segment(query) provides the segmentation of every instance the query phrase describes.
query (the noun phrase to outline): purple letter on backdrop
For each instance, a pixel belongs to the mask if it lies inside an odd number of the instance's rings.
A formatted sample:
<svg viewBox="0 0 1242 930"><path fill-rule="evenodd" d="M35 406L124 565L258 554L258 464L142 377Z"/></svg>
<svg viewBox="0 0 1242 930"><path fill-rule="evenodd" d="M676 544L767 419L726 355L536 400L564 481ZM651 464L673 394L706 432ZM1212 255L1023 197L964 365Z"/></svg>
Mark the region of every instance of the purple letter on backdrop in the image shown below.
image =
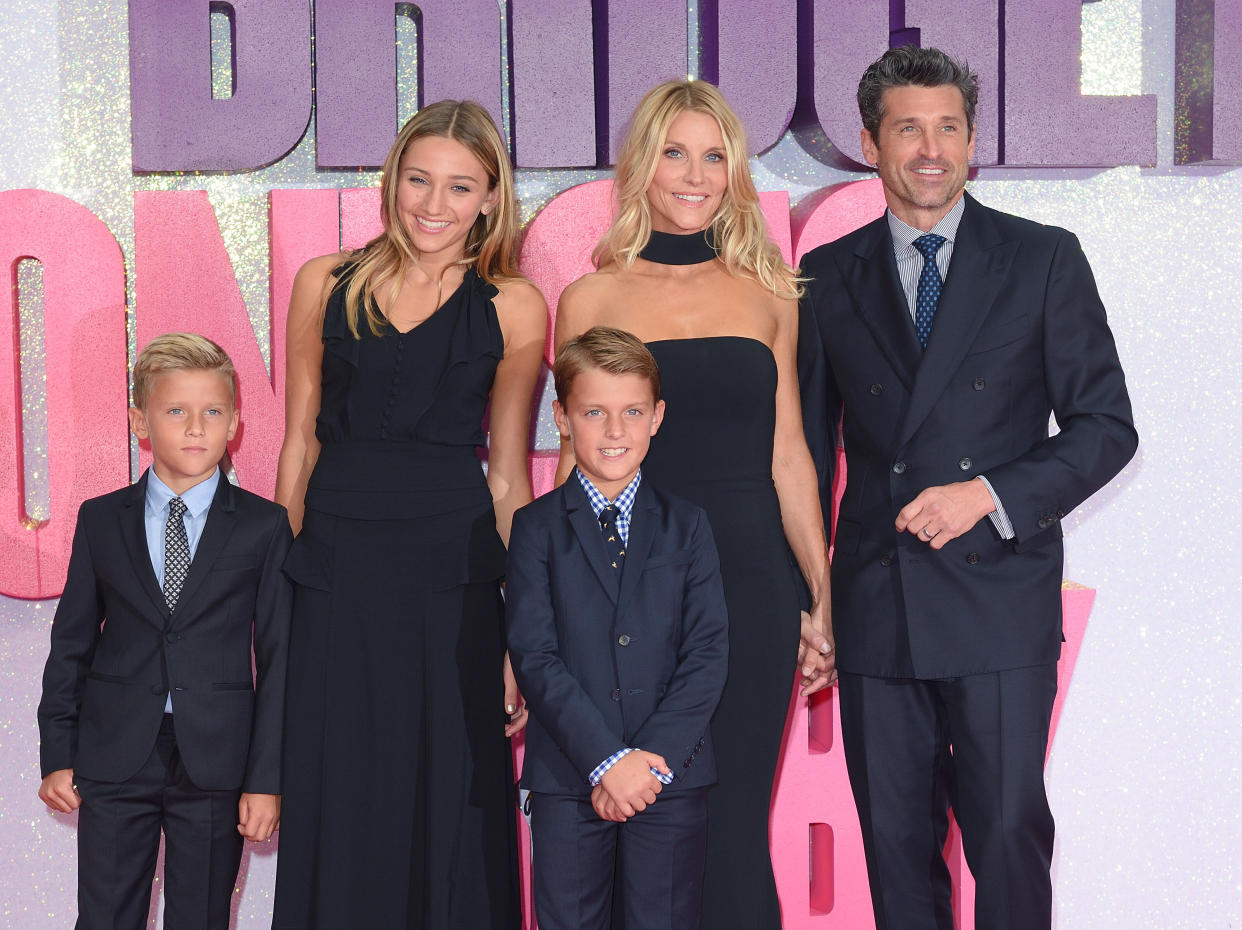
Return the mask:
<svg viewBox="0 0 1242 930"><path fill-rule="evenodd" d="M703 22L703 77L716 82L745 126L751 155L760 152L777 142L788 125L793 112L797 93L797 0L731 0L718 5L717 37L711 36L708 22Z"/></svg>
<svg viewBox="0 0 1242 930"><path fill-rule="evenodd" d="M1179 0L1176 16L1176 107L1174 160L1179 164L1214 162L1236 163L1242 160L1242 62L1242 1L1233 0Z"/></svg>
<svg viewBox="0 0 1242 930"><path fill-rule="evenodd" d="M1154 165L1156 160L1156 96L1082 96L1081 91L1081 0L1047 0L1040 2L1008 2L1005 7L1005 119L1003 160L1006 165L1110 167L1120 165Z"/></svg>
<svg viewBox="0 0 1242 930"><path fill-rule="evenodd" d="M132 160L135 171L252 170L279 160L299 142L309 120L311 89L309 5L302 0L232 0L235 27L234 66L235 94L229 99L212 99L209 0L129 0Z"/></svg>
<svg viewBox="0 0 1242 930"><path fill-rule="evenodd" d="M392 0L315 0L317 164L322 167L375 167L381 165L397 131L395 21L397 4ZM420 104L448 98L477 100L487 108L499 127L501 123L501 71L499 9L494 0L423 0L417 4L422 13L419 38Z"/></svg>
<svg viewBox="0 0 1242 930"><path fill-rule="evenodd" d="M670 79L684 79L687 73L687 12L685 0L610 0L607 4L606 45L595 49L596 59L608 62L607 95L608 162L615 162L626 128L637 102L645 92L659 82Z"/></svg>
<svg viewBox="0 0 1242 930"><path fill-rule="evenodd" d="M516 162L521 167L543 168L593 165L597 164L593 54L593 32L590 0L511 0L513 83L513 146Z"/></svg>
<svg viewBox="0 0 1242 930"><path fill-rule="evenodd" d="M860 164L864 164L859 135L861 127L856 100L858 82L867 67L890 47L890 3L883 0L814 0L813 33L814 101L819 122L831 143L845 156Z"/></svg>
<svg viewBox="0 0 1242 930"><path fill-rule="evenodd" d="M920 29L920 46L941 48L958 59L964 59L980 79L979 103L976 113L976 147L973 163L977 165L995 165L998 161L998 134L1000 125L999 20L998 0L905 0L905 24Z"/></svg>

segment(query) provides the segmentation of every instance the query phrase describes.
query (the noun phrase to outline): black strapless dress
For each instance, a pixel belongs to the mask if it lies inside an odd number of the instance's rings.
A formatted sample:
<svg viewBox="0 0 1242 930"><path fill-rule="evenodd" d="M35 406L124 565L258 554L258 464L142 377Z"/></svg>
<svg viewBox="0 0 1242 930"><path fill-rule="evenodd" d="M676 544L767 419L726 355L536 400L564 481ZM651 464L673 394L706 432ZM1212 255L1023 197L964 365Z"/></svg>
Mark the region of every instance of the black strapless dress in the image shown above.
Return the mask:
<svg viewBox="0 0 1242 930"><path fill-rule="evenodd" d="M285 566L296 586L288 675L283 801L274 921L275 930L408 930L511 930L520 926L516 858L516 816L510 749L503 735L503 618L499 588L505 557L476 449L484 440L481 424L503 342L492 299L496 291L470 270L460 288L436 313L405 335L390 327L376 337L362 320L358 340L346 330L341 283L325 308L321 409L316 430L323 447L307 491L304 525Z"/></svg>
<svg viewBox="0 0 1242 930"><path fill-rule="evenodd" d="M729 617L729 678L711 726L720 782L709 791L708 838L702 928L780 929L780 914L769 850L768 829L770 801L793 684L800 631L798 581L784 533L772 475L777 368L769 347L749 337L716 337L658 341L648 344L660 367L667 415L642 467L654 485L702 505L710 520L719 552Z"/></svg>

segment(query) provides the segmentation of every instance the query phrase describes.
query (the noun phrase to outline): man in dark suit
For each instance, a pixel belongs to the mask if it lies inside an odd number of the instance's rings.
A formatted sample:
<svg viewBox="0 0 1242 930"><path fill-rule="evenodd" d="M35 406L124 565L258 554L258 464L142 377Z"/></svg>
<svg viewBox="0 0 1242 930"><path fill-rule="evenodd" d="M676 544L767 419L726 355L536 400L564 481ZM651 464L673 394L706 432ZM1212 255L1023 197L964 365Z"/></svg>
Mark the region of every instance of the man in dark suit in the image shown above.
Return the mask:
<svg viewBox="0 0 1242 930"><path fill-rule="evenodd" d="M1124 377L1088 263L1074 235L985 208L963 192L973 148L977 82L970 70L936 49L892 49L868 69L859 86L863 152L879 171L888 207L885 217L804 256L802 272L812 280L803 305L799 349L805 425L820 469L822 502L829 511L834 430L841 412L848 475L835 536L832 588L844 747L863 835L878 930L951 930L950 878L941 853L952 802L975 883L978 930L1050 927L1053 826L1042 778L1061 637L1062 518L1118 473L1138 447ZM1049 438L1049 413L1055 414L1060 432Z"/></svg>
<svg viewBox="0 0 1242 930"><path fill-rule="evenodd" d="M131 428L140 439L150 439L154 463L137 484L85 502L80 509L66 585L55 615L39 710L42 798L55 812L78 810L79 929L145 927L161 830L165 837L165 923L170 927L227 930L243 839L267 840L278 823L285 668L291 595L280 569L292 539L285 508L231 485L218 465L238 425L232 363L216 344L195 334L165 334L145 347L135 366ZM251 649L259 676L252 678Z"/></svg>
<svg viewBox="0 0 1242 930"><path fill-rule="evenodd" d="M716 549L702 509L652 488L639 468L663 415L658 368L647 347L629 333L598 326L560 347L555 364L556 420L562 435L572 441L577 467L562 486L517 512L511 534L506 593L508 640L517 681L531 709L522 782L530 791L536 916L543 930L608 930L616 872L628 930L669 930L698 927L706 836L706 790L717 778L707 729L727 675L727 617Z"/></svg>

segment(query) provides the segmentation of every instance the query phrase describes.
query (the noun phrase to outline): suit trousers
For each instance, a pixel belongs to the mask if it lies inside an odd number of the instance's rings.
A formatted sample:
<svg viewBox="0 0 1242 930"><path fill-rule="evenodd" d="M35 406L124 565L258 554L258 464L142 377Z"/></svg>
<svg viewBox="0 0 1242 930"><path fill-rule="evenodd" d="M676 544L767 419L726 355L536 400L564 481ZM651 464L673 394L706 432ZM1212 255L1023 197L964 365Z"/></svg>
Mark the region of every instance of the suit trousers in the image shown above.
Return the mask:
<svg viewBox="0 0 1242 930"><path fill-rule="evenodd" d="M133 777L121 783L100 782L76 776L81 802L78 825L78 930L141 930L146 927L162 828L165 840L164 897L164 926L170 930L227 930L243 841L237 829L239 790L203 790L194 785L185 772L176 743L174 715L166 714L150 757Z"/></svg>
<svg viewBox="0 0 1242 930"><path fill-rule="evenodd" d="M694 930L699 927L706 841L707 789L663 790L655 803L622 824L600 819L587 797L536 793L531 795L531 819L535 914L541 930L609 930L612 920L614 874L620 884L618 896L627 930Z"/></svg>
<svg viewBox="0 0 1242 930"><path fill-rule="evenodd" d="M847 768L860 818L877 930L953 930L950 876L943 857L950 803L961 829L964 852L976 884L976 930L1048 930L1051 924L1051 865L1054 826L1045 791L1043 771L1057 678L1056 663L942 680L889 679L850 674L840 675L840 707Z"/></svg>

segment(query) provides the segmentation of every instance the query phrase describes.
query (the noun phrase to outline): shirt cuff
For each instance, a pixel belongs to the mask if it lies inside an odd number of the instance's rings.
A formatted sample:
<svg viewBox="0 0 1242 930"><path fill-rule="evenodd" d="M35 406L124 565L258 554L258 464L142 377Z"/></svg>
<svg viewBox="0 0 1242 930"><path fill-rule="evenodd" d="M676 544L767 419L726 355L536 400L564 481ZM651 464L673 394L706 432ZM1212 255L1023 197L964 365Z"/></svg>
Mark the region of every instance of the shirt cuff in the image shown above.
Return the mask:
<svg viewBox="0 0 1242 930"><path fill-rule="evenodd" d="M979 475L978 478L982 481L993 501L995 509L989 516L994 527L1002 539L1011 540L1015 538L1015 533L1011 522L1001 502L989 480L983 475Z"/></svg>
<svg viewBox="0 0 1242 930"><path fill-rule="evenodd" d="M606 773L626 755L633 751L633 747L628 747L620 750L608 757L593 769L587 779L592 786L598 786ZM664 773L651 766L650 771L662 784L667 785L671 784L673 780L673 773Z"/></svg>

